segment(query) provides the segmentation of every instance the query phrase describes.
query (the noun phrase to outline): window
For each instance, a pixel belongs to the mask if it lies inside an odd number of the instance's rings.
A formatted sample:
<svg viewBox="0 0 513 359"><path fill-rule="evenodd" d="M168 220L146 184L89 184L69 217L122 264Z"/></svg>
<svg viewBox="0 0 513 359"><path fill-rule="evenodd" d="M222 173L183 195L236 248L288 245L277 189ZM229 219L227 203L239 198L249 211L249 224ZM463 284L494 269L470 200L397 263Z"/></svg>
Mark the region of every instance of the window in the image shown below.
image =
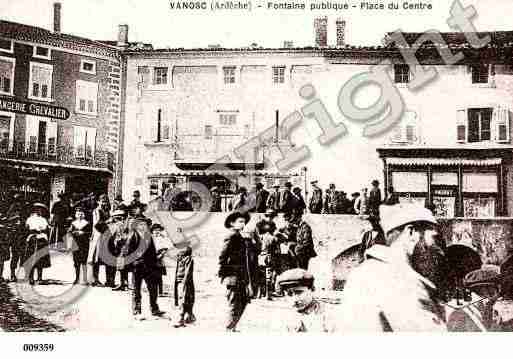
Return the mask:
<svg viewBox="0 0 513 359"><path fill-rule="evenodd" d="M13 53L14 51L14 43L12 40L0 39L0 51L3 52Z"/></svg>
<svg viewBox="0 0 513 359"><path fill-rule="evenodd" d="M76 112L84 114L93 115L97 115L98 84L95 82L91 82L80 80L76 80Z"/></svg>
<svg viewBox="0 0 513 359"><path fill-rule="evenodd" d="M402 118L400 123L396 125L393 131L392 135L391 142L396 143L406 143L410 144L415 143L419 141L419 126L416 113L412 111L405 111Z"/></svg>
<svg viewBox="0 0 513 359"><path fill-rule="evenodd" d="M224 81L225 84L233 84L236 82L235 73L236 68L234 67L223 67Z"/></svg>
<svg viewBox="0 0 513 359"><path fill-rule="evenodd" d="M74 126L73 129L74 144L75 150L75 156L78 158L84 158L89 159L94 157L95 146L96 136L96 128L80 126Z"/></svg>
<svg viewBox="0 0 513 359"><path fill-rule="evenodd" d="M477 64L471 66L472 79L472 83L475 84L484 83L484 84L488 83L489 71L488 64Z"/></svg>
<svg viewBox="0 0 513 359"><path fill-rule="evenodd" d="M250 126L249 124L245 124L244 127L244 133L243 135L244 139L249 139L250 135Z"/></svg>
<svg viewBox="0 0 513 359"><path fill-rule="evenodd" d="M57 122L52 121L48 118L35 116L26 116L26 128L25 133L26 143L25 145L29 153L38 153L42 155L56 155Z"/></svg>
<svg viewBox="0 0 513 359"><path fill-rule="evenodd" d="M154 70L153 84L156 85L165 85L167 84L168 76L168 68L166 67L155 67Z"/></svg>
<svg viewBox="0 0 513 359"><path fill-rule="evenodd" d="M273 83L277 84L281 84L285 82L285 67L273 67Z"/></svg>
<svg viewBox="0 0 513 359"><path fill-rule="evenodd" d="M479 108L475 109L468 109L468 127L467 142L474 142L487 141L491 140L491 130L492 108Z"/></svg>
<svg viewBox="0 0 513 359"><path fill-rule="evenodd" d="M15 63L15 59L9 58L0 57L0 94L5 95L13 95L14 75Z"/></svg>
<svg viewBox="0 0 513 359"><path fill-rule="evenodd" d="M219 121L220 119L220 125L227 126L235 125L236 123L236 114L220 114Z"/></svg>
<svg viewBox="0 0 513 359"><path fill-rule="evenodd" d="M212 125L205 125L205 139L209 139L209 140L213 138L213 129Z"/></svg>
<svg viewBox="0 0 513 359"><path fill-rule="evenodd" d="M510 119L509 112L508 108L502 106L498 106L498 107L494 109L492 122L493 120L496 127L496 138L497 142L510 142Z"/></svg>
<svg viewBox="0 0 513 359"><path fill-rule="evenodd" d="M11 129L13 118L9 115L4 115L0 114L0 152L7 152L10 147L10 140L12 133L12 129Z"/></svg>
<svg viewBox="0 0 513 359"><path fill-rule="evenodd" d="M397 64L395 65L394 66L394 79L395 83L409 83L410 77L409 79L410 73L409 65L405 64Z"/></svg>
<svg viewBox="0 0 513 359"><path fill-rule="evenodd" d="M85 60L81 60L80 67L80 72L96 75L96 62L94 61Z"/></svg>
<svg viewBox="0 0 513 359"><path fill-rule="evenodd" d="M52 91L51 93L52 85L52 81L53 69L52 65L36 63L30 62L30 79L29 81L31 85L30 88L29 98L34 98L32 99L51 101Z"/></svg>
<svg viewBox="0 0 513 359"><path fill-rule="evenodd" d="M49 48L38 46L34 46L33 57L37 58L46 59L51 59L51 51Z"/></svg>

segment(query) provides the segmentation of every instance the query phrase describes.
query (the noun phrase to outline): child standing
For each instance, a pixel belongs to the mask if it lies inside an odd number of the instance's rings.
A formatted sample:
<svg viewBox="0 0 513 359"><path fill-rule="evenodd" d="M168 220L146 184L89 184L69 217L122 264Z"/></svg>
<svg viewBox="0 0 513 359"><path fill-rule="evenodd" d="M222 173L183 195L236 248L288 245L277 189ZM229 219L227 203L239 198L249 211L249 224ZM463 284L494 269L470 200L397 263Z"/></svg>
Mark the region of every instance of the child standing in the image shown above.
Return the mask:
<svg viewBox="0 0 513 359"><path fill-rule="evenodd" d="M167 241L164 235L164 227L158 223L154 223L151 227L151 231L154 242L157 248L157 257L159 261L159 271L157 279L157 287L159 296L164 296L163 283L163 276L167 275L166 269L163 258L165 253L168 249Z"/></svg>
<svg viewBox="0 0 513 359"><path fill-rule="evenodd" d="M193 307L195 299L195 291L193 278L194 262L192 255L192 249L190 241L184 237L180 232L181 238L177 241L173 243L176 249L178 249L177 258L174 290L175 306L178 306L180 311L179 317L174 326L177 327L183 327L196 321L196 319L193 313Z"/></svg>

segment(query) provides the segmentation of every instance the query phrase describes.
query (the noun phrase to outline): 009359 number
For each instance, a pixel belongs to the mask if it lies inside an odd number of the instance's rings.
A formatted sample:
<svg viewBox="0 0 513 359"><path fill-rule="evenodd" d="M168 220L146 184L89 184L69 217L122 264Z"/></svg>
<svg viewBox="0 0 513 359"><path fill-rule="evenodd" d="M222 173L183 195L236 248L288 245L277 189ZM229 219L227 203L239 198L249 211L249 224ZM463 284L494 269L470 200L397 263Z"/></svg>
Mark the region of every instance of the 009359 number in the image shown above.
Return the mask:
<svg viewBox="0 0 513 359"><path fill-rule="evenodd" d="M49 352L54 350L55 349L54 344L24 344L23 347L23 351L30 352Z"/></svg>

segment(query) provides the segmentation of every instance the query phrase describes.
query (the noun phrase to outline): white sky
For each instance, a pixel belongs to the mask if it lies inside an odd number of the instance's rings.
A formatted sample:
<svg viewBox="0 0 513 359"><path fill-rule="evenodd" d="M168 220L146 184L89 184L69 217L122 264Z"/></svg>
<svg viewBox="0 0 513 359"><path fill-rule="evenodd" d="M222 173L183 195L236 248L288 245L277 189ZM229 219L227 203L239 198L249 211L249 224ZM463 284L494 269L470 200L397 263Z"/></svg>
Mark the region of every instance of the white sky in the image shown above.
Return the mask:
<svg viewBox="0 0 513 359"><path fill-rule="evenodd" d="M194 12L169 10L169 0L62 0L62 31L94 39L117 39L117 24L127 23L130 27L129 41L151 42L157 47L205 47L209 44L221 44L226 47L246 46L253 42L266 47L278 47L286 40L292 40L296 46L314 45L313 18L325 15L329 16L329 44L335 44L335 19L340 16L347 20L347 43L356 45L379 44L385 32L400 28L406 31L422 31L428 29L436 29L442 31L451 31L446 22L449 15L449 7L453 0L423 0L433 5L433 10L415 11L364 11L357 8L345 11L280 11L257 10L250 13L239 11L227 11L221 12L199 11ZM53 0L0 0L0 18L51 29L53 22L52 18ZM463 5L474 5L478 13L474 23L479 31L494 30L513 30L511 19L513 12L513 0L462 0ZM360 0L332 0L338 3L348 2L359 6ZM252 0L254 6L258 3L266 6L268 0ZM386 4L392 0L377 0ZM304 0L308 8L311 1Z"/></svg>

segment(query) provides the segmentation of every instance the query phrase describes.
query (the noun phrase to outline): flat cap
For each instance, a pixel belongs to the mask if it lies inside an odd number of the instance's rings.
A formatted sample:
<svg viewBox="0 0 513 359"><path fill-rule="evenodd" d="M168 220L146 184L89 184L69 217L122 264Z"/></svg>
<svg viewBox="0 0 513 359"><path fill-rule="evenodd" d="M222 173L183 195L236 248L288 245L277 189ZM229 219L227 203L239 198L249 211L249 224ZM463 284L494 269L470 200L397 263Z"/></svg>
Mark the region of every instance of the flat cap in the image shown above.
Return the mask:
<svg viewBox="0 0 513 359"><path fill-rule="evenodd" d="M407 224L418 222L427 222L435 225L438 223L430 210L420 205L407 203L409 204L382 205L380 207L381 224L385 234L386 234L392 230Z"/></svg>
<svg viewBox="0 0 513 359"><path fill-rule="evenodd" d="M126 212L123 210L119 209L112 211L112 217L122 217L126 215Z"/></svg>
<svg viewBox="0 0 513 359"><path fill-rule="evenodd" d="M305 286L310 288L313 287L314 278L313 275L305 270L298 268L294 269L288 270L278 276L277 281L280 287L284 289L301 286Z"/></svg>

